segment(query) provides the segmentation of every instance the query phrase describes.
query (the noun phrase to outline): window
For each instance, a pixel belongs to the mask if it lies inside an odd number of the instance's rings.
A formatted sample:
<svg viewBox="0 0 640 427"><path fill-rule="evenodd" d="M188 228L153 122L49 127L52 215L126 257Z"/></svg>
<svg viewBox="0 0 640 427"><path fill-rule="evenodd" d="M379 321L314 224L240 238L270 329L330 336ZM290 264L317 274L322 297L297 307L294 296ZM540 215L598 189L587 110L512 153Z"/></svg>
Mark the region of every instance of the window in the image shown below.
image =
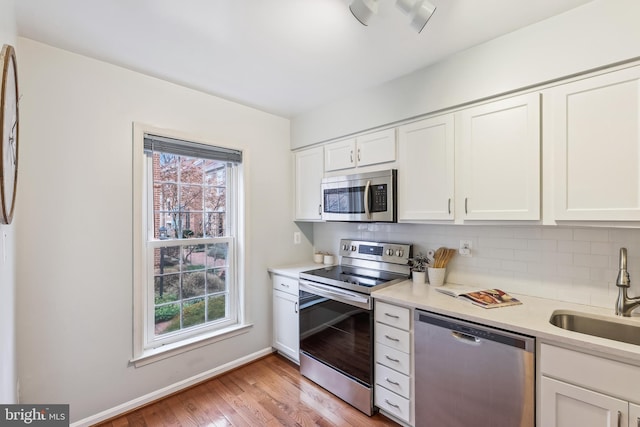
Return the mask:
<svg viewBox="0 0 640 427"><path fill-rule="evenodd" d="M140 170L134 169L134 179L138 191L134 206L138 242L134 246L134 268L136 281L134 291L134 311L136 315L136 347L134 359L158 353L157 349L171 349L228 332L243 326L240 281L241 262L239 245L242 228L241 207L241 177L242 151L198 143L164 135L136 125L134 141L136 164Z"/></svg>

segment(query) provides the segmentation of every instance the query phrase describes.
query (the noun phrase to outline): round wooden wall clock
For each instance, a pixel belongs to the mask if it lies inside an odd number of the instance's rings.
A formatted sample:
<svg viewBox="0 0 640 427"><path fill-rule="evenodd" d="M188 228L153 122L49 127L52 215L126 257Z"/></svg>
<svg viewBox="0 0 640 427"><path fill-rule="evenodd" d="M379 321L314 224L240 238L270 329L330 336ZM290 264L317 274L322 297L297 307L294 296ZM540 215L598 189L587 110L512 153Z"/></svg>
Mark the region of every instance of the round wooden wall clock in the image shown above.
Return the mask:
<svg viewBox="0 0 640 427"><path fill-rule="evenodd" d="M14 47L5 44L0 54L0 63L2 67L0 94L0 133L1 138L0 147L0 223L7 224L11 223L14 211L17 185L18 161L18 147L19 125L17 69Z"/></svg>

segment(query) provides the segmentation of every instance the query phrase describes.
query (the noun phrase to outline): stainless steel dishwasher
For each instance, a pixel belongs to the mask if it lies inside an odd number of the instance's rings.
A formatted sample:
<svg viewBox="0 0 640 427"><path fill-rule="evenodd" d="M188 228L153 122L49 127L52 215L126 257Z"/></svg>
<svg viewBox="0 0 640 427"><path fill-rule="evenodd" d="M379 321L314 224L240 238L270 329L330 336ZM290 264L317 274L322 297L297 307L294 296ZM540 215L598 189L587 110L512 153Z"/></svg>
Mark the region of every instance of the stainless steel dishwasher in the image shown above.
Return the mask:
<svg viewBox="0 0 640 427"><path fill-rule="evenodd" d="M416 310L414 326L415 354L415 427L465 427L469 426L492 427L533 427L535 423L535 339L529 337L423 311Z"/></svg>

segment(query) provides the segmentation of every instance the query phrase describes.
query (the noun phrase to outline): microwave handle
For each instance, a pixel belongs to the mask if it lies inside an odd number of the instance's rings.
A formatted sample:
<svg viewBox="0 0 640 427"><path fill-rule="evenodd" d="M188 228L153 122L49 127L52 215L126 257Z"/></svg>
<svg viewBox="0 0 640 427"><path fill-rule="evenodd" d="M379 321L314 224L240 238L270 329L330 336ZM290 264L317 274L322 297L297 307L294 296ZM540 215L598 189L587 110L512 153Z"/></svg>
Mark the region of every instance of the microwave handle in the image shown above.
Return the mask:
<svg viewBox="0 0 640 427"><path fill-rule="evenodd" d="M369 196L371 180L368 180L365 187L364 194L364 204L365 212L367 219L371 219L371 214L369 204Z"/></svg>

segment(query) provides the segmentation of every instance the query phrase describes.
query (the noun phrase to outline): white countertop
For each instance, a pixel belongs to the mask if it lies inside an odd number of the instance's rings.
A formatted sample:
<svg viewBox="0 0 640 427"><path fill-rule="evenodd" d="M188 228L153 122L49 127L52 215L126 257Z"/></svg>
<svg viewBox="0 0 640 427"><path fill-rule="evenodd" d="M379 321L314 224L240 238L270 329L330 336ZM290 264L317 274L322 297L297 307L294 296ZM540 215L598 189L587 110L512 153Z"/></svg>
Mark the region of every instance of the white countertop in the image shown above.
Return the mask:
<svg viewBox="0 0 640 427"><path fill-rule="evenodd" d="M487 309L475 305L465 299L452 297L437 291L428 284L415 285L410 281L407 281L373 292L372 296L377 300L445 315L498 328L533 336L542 341L558 345L568 346L610 357L640 366L640 346L601 338L564 330L548 323L554 310L566 310L594 314L608 317L615 321L631 323L640 326L640 314L629 318L622 318L614 315L614 307L608 309L553 300L513 294L524 304L515 306Z"/></svg>
<svg viewBox="0 0 640 427"><path fill-rule="evenodd" d="M313 261L307 261L309 262L298 263L285 266L281 266L268 269L269 272L279 275L296 279L298 279L300 273L305 271L317 269L324 267L328 267L329 265L322 264L318 263L314 263Z"/></svg>

